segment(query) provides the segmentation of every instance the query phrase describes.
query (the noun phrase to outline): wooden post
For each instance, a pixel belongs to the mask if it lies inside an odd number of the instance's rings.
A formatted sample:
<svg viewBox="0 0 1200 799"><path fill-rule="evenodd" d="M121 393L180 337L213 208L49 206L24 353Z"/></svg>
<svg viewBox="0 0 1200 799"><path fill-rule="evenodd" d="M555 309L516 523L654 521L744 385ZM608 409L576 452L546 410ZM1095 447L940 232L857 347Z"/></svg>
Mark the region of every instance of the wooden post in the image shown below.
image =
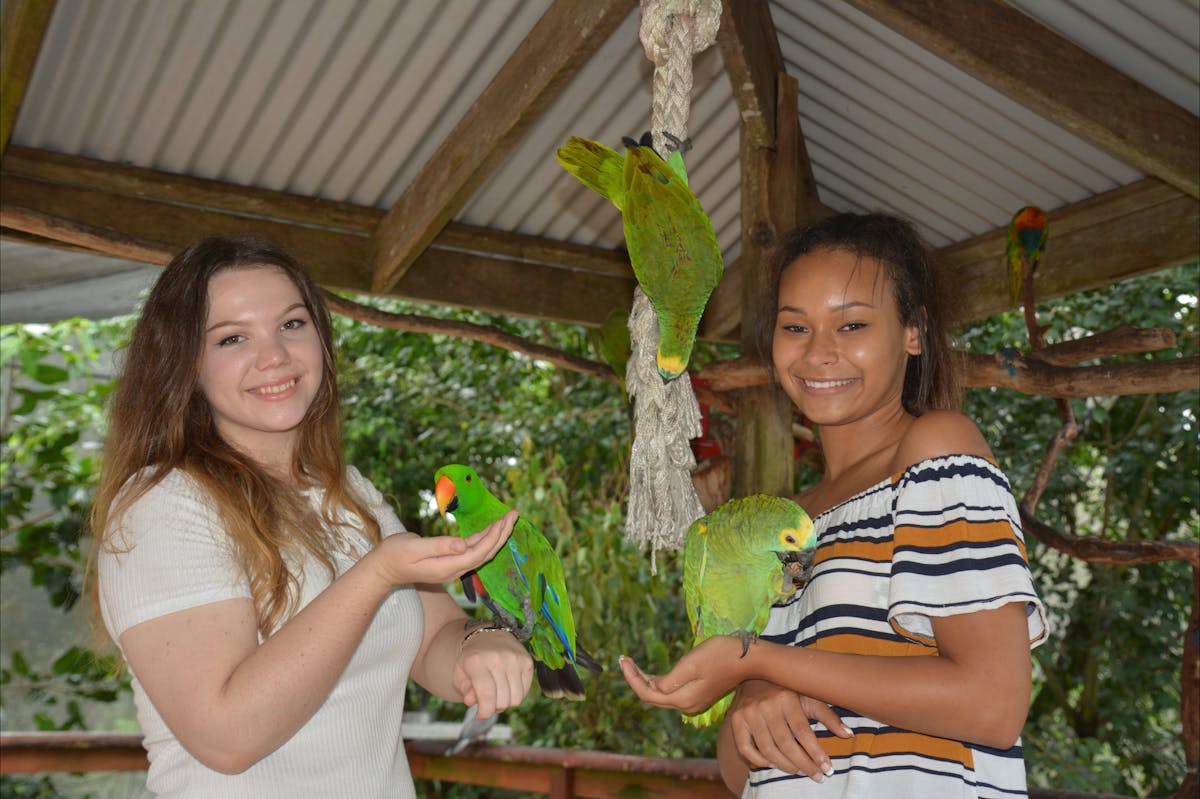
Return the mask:
<svg viewBox="0 0 1200 799"><path fill-rule="evenodd" d="M741 135L742 299L741 347L744 353L757 353L756 334L766 295L770 292L770 255L780 236L797 223L797 174L799 135L797 106L798 88L796 80L782 71L776 75L776 105L774 112L775 147L759 146L744 128ZM757 493L788 496L793 492L794 472L791 402L774 383L744 390L740 393L734 469L734 495L741 496Z"/></svg>
<svg viewBox="0 0 1200 799"><path fill-rule="evenodd" d="M786 72L767 0L746 0L723 5L721 29L717 37L740 111L740 145L742 250L737 266L741 283L741 343L744 355L758 355L755 332L768 289L768 257L781 234L797 224L799 192L813 182L799 177L803 148L797 111L798 85ZM735 497L755 493L792 494L793 470L790 404L778 389L771 385L746 388L739 393L733 489Z"/></svg>

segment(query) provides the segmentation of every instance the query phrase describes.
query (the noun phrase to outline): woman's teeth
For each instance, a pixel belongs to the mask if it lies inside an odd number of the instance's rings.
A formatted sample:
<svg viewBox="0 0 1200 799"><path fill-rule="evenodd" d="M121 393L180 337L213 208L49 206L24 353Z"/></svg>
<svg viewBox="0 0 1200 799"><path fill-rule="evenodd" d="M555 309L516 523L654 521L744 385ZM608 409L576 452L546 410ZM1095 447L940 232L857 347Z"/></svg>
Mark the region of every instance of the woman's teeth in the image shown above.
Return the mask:
<svg viewBox="0 0 1200 799"><path fill-rule="evenodd" d="M295 378L287 382L271 386L262 387L258 389L256 393L269 395L281 393L295 386L297 382Z"/></svg>

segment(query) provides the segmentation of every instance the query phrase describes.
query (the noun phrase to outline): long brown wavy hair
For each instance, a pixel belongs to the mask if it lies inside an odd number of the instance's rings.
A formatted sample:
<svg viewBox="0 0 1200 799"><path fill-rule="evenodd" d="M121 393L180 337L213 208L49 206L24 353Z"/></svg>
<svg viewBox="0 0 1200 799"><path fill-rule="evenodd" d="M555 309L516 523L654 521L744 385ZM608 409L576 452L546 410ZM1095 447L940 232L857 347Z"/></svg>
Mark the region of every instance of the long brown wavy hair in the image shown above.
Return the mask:
<svg viewBox="0 0 1200 799"><path fill-rule="evenodd" d="M93 561L101 546L117 549L123 514L139 498L176 468L188 474L211 498L248 579L262 636L269 636L294 611L299 591L298 562L304 552L313 555L333 575L337 509L349 510L362 520L364 536L373 543L380 541L380 525L347 483L341 438L341 413L336 380L330 318L317 287L299 263L269 241L255 238L210 237L187 247L167 265L148 297L124 355L122 372L109 407L109 424L98 491L91 518ZM224 440L218 432L210 406L199 387L200 358L209 305L209 283L224 270L267 267L280 269L296 285L318 334L323 354L322 383L299 427L291 475L274 474ZM318 514L300 489L306 486L324 486L326 497Z"/></svg>
<svg viewBox="0 0 1200 799"><path fill-rule="evenodd" d="M918 330L921 353L909 356L902 392L902 404L905 410L916 417L930 410L957 410L960 406L959 388L952 360L953 354L945 328L941 288L934 279L929 248L909 221L894 216L878 213L860 214L842 213L794 230L783 237L773 254L770 282L756 321L756 343L773 377L772 344L778 311L778 290L784 271L801 256L820 250L846 251L858 257L875 259L881 263L892 286L901 322L906 327L915 326Z"/></svg>

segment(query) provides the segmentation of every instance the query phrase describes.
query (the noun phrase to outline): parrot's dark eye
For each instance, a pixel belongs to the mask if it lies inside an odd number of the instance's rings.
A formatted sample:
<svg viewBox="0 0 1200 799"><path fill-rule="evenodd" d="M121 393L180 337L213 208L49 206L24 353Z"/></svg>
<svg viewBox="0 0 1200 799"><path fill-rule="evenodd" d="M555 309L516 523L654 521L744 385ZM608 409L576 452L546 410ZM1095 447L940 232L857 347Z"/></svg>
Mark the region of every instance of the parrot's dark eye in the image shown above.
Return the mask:
<svg viewBox="0 0 1200 799"><path fill-rule="evenodd" d="M468 475L465 480L466 482L470 482L472 478Z"/></svg>
<svg viewBox="0 0 1200 799"><path fill-rule="evenodd" d="M789 544L795 544L796 542L795 537L791 535L789 535L785 537L785 541Z"/></svg>

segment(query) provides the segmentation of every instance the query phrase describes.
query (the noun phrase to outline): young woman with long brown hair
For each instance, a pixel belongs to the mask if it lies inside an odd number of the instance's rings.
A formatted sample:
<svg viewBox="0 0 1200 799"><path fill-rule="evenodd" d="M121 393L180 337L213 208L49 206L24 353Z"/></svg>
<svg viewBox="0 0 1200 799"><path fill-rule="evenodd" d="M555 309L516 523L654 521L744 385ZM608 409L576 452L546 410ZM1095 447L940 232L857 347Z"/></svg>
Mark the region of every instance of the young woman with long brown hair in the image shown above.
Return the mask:
<svg viewBox="0 0 1200 799"><path fill-rule="evenodd" d="M473 537L418 537L408 532L371 482L344 462L330 320L313 282L296 261L273 245L257 239L209 238L184 250L168 265L151 291L131 338L115 394L93 520L97 594L104 623L129 665L150 764L147 787L161 797L407 797L415 795L400 732L408 676L438 696L475 705L483 718L520 702L530 686L533 664L522 646L508 633L468 634L465 615L441 586L492 558L512 530L513 513Z"/></svg>

